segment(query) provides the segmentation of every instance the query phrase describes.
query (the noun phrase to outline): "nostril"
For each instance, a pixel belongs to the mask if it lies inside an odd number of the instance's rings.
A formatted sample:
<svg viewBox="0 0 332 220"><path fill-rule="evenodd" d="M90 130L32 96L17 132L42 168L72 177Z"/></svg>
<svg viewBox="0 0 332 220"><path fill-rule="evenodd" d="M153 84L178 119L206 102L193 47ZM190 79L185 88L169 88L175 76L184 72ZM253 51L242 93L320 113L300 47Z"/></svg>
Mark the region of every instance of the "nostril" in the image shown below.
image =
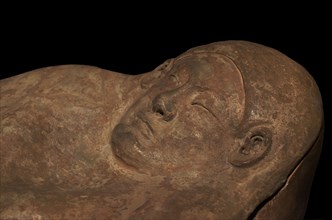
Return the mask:
<svg viewBox="0 0 332 220"><path fill-rule="evenodd" d="M156 114L160 116L164 116L165 115L164 111L160 108L156 108L155 111Z"/></svg>
<svg viewBox="0 0 332 220"><path fill-rule="evenodd" d="M161 117L163 117L164 116L166 112L165 109L165 105L163 101L160 96L158 96L153 100L152 105L152 109L155 114Z"/></svg>
<svg viewBox="0 0 332 220"><path fill-rule="evenodd" d="M165 121L171 121L175 116L175 114L171 112L166 110L165 106L161 105L157 105L153 107L153 111L157 116L158 117L162 118Z"/></svg>
<svg viewBox="0 0 332 220"><path fill-rule="evenodd" d="M176 114L174 111L174 105L173 107L171 103L165 103L165 98L159 95L153 100L152 105L152 110L155 114L157 117L161 118L165 121L170 121L174 118Z"/></svg>
<svg viewBox="0 0 332 220"><path fill-rule="evenodd" d="M152 109L154 113L158 116L163 117L165 115L165 111L163 107L162 103L158 102L154 102L153 105Z"/></svg>

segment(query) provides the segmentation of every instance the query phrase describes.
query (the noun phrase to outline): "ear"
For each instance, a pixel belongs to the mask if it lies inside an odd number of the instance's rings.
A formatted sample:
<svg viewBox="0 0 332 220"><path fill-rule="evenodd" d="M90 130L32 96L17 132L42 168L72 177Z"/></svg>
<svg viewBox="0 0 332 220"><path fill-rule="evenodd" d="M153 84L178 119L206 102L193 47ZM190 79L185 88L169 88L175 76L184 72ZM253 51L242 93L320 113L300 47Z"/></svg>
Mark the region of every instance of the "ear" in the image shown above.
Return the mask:
<svg viewBox="0 0 332 220"><path fill-rule="evenodd" d="M160 65L151 72L143 74L142 79L141 77L140 84L142 89L147 89L151 87L153 85L162 77L163 73L168 71L172 68L174 59L168 59L170 60L166 60L163 64Z"/></svg>
<svg viewBox="0 0 332 220"><path fill-rule="evenodd" d="M251 166L259 162L267 155L271 148L272 142L272 133L270 129L265 127L252 127L240 142L239 146L237 146L235 150L231 154L229 160L232 165L239 167L246 167Z"/></svg>

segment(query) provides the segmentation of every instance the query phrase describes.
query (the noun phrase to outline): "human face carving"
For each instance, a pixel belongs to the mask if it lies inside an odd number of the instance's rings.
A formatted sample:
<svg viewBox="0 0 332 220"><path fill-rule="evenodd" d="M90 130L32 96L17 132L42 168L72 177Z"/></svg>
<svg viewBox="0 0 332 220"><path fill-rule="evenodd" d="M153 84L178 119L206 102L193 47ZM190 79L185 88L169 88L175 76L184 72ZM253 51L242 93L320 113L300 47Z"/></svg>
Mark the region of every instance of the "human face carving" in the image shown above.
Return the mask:
<svg viewBox="0 0 332 220"><path fill-rule="evenodd" d="M181 169L191 169L204 171L204 165L218 161L226 160L224 155L231 138L231 125L241 111L232 109L244 99L238 91L243 87L241 77L235 65L228 59L220 55L203 53L205 54L186 54L174 60L162 75L159 81L155 84L129 108L113 131L112 138L112 149L117 158L129 165L140 170L174 171Z"/></svg>

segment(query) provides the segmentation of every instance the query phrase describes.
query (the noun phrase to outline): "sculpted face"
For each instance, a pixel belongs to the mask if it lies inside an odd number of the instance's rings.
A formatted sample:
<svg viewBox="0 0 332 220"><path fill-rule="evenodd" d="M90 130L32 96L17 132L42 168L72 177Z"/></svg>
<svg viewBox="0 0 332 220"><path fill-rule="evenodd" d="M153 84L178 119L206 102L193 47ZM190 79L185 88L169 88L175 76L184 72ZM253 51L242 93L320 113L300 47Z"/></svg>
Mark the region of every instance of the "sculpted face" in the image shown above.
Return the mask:
<svg viewBox="0 0 332 220"><path fill-rule="evenodd" d="M241 111L237 104L241 105L243 101L241 93L243 87L240 74L233 62L220 55L204 53L200 54L185 54L170 62L165 68L157 82L139 99L130 107L114 130L112 136L112 148L115 155L126 164L141 170L175 171L179 169L185 170L206 172L206 165L212 166L217 163L226 163L226 154L233 139L232 127L239 119ZM232 107L228 104L232 102Z"/></svg>

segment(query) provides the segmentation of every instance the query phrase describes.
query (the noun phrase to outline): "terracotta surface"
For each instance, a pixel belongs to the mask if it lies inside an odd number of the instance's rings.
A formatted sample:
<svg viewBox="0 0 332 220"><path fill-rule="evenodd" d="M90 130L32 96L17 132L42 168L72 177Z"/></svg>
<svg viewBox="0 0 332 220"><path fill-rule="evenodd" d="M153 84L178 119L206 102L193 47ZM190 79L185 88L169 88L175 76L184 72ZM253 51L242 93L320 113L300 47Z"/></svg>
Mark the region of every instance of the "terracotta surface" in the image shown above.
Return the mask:
<svg viewBox="0 0 332 220"><path fill-rule="evenodd" d="M77 65L54 66L35 70L0 81L1 91L1 158L0 219L240 219L303 219L313 177L320 152L323 129L323 114L320 93L314 80L304 68L276 50L260 45L243 41L224 41L196 47L166 62L150 72L133 76L89 66Z"/></svg>

